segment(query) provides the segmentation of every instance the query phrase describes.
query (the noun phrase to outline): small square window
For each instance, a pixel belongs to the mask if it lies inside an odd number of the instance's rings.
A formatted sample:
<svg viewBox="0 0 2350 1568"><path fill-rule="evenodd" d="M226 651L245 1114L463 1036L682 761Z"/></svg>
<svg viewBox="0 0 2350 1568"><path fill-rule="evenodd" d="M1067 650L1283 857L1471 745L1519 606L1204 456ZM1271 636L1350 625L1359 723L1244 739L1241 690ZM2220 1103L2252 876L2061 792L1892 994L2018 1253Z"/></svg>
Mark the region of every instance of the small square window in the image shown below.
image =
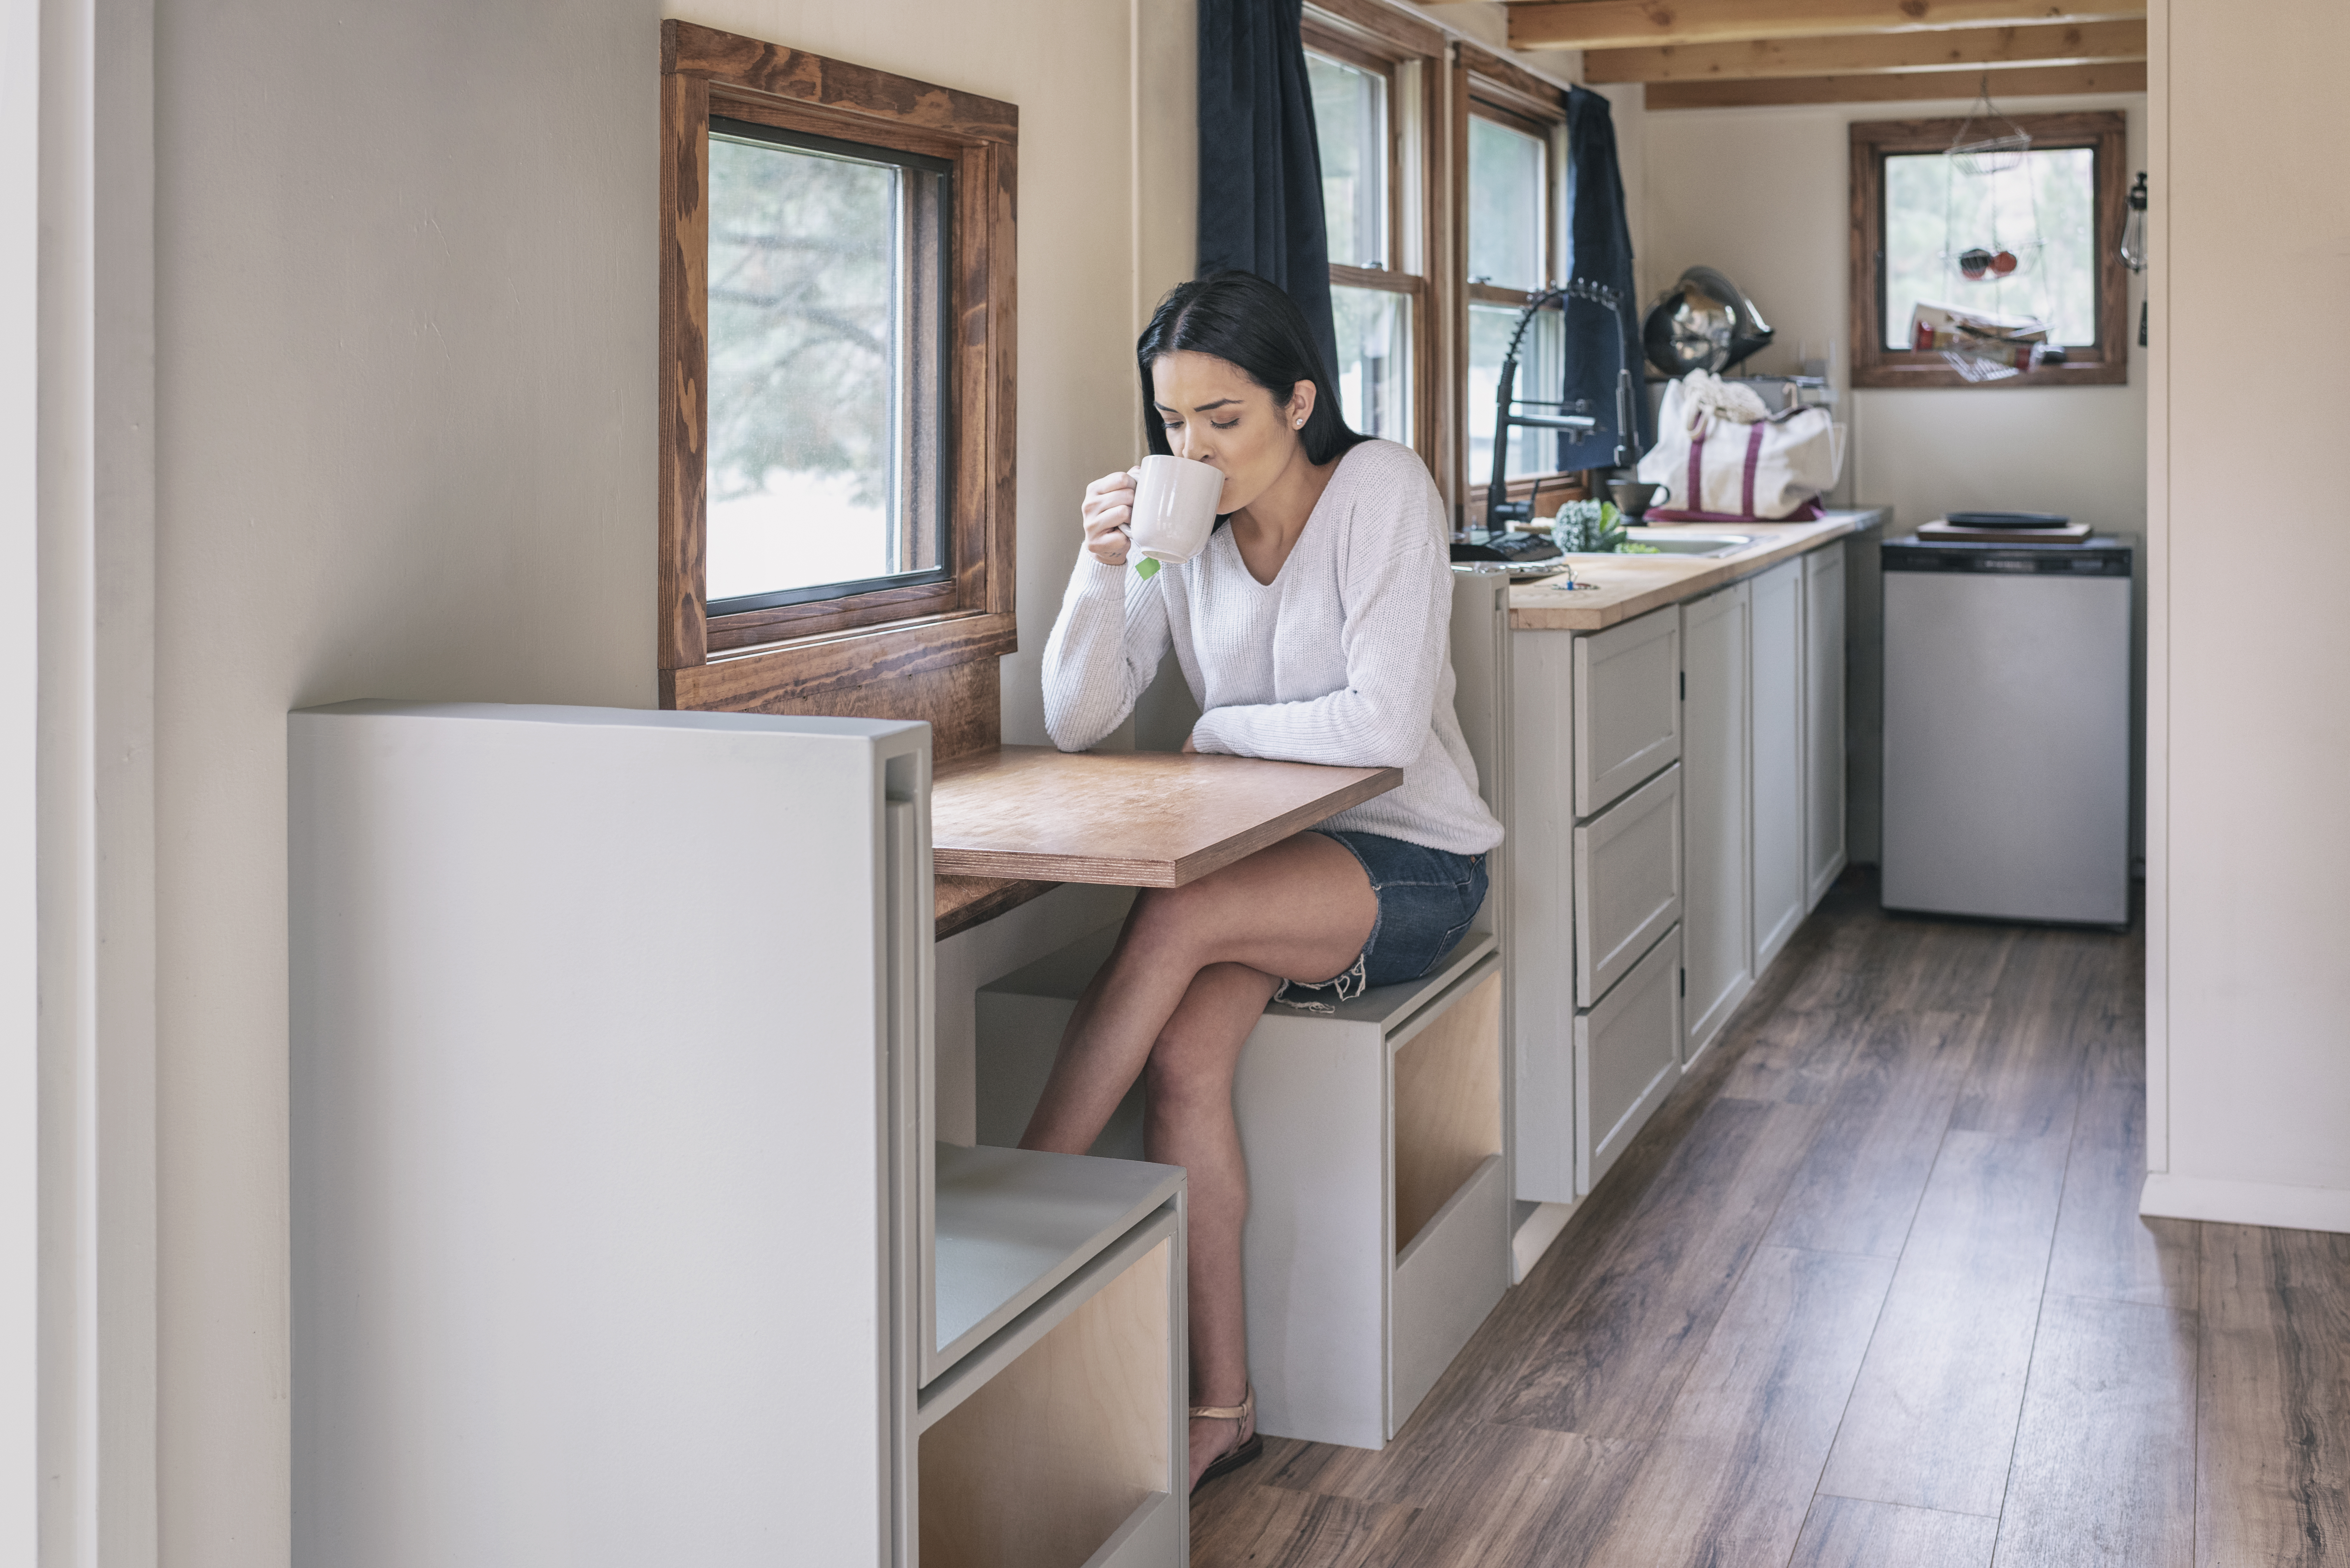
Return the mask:
<svg viewBox="0 0 2350 1568"><path fill-rule="evenodd" d="M2046 320L2052 343L2092 347L2097 342L2094 151L2078 147L2023 152L2015 166L1989 174L1958 174L1941 153L1887 155L1884 164L1885 233L1884 347L1897 350L1909 347L1912 313L1917 303L1947 305L1996 316ZM2010 260L2005 269L1978 266L1970 276L1960 261L1970 249Z"/></svg>
<svg viewBox="0 0 2350 1568"><path fill-rule="evenodd" d="M951 166L940 159L818 139L713 117L710 131L709 375L706 571L709 614L725 615L943 579L950 566L946 535L943 346Z"/></svg>
<svg viewBox="0 0 2350 1568"><path fill-rule="evenodd" d="M2129 286L2118 254L2126 176L2126 119L2118 111L2001 116L2031 144L1991 172L1964 171L1945 154L1970 121L1856 121L1849 128L1855 238L1850 285L1853 384L1863 388L2124 384L2127 379ZM1937 350L1913 348L1912 315L1921 303L2004 321L2045 321L2051 354L2035 355L2029 367L1985 377Z"/></svg>

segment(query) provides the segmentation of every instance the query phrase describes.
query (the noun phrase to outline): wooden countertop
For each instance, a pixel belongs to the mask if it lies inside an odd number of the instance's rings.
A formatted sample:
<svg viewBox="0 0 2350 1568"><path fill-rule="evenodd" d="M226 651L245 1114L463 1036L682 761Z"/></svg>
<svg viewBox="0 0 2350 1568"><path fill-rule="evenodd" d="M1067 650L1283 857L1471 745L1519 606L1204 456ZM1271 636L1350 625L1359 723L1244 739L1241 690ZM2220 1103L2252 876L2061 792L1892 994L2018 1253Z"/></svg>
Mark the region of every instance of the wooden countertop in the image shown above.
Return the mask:
<svg viewBox="0 0 2350 1568"><path fill-rule="evenodd" d="M936 877L1161 887L1179 887L1352 805L1397 787L1400 769L1342 768L1225 756L1156 753L1065 753L1047 747L1007 747L948 762L934 773L931 805L933 862ZM973 896L955 912L995 903L966 925L1024 900L1015 896L959 888ZM947 918L943 888L938 915Z"/></svg>
<svg viewBox="0 0 2350 1568"><path fill-rule="evenodd" d="M1598 587L1594 590L1560 591L1544 581L1514 587L1510 594L1512 628L1596 632L1670 604L1699 596L1838 538L1880 526L1892 517L1889 507L1831 512L1811 523L1697 523L1669 525L1690 533L1737 534L1752 536L1755 542L1734 556L1710 559L1656 556L1598 556L1575 557L1574 577Z"/></svg>

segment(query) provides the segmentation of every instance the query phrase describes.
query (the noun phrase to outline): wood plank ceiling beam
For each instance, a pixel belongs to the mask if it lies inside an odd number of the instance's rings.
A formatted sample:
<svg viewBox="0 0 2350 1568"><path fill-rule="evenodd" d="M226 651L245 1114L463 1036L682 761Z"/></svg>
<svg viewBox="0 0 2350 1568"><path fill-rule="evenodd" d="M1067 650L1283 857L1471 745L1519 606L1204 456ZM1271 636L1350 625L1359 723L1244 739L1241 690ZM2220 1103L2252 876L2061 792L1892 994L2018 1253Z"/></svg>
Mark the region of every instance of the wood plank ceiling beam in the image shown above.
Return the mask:
<svg viewBox="0 0 2350 1568"><path fill-rule="evenodd" d="M1645 91L1645 107L1650 110L1773 105L1901 101L1921 99L1970 100L1978 92L1978 78L1971 73L1933 72L1801 78L1651 83ZM2147 72L2143 61L1989 71L1989 90L1995 102L2015 98L2147 91Z"/></svg>
<svg viewBox="0 0 2350 1568"><path fill-rule="evenodd" d="M1585 80L1595 83L1716 81L1898 73L1924 73L1974 68L2099 65L2147 59L2147 26L2142 20L1888 34L1865 34L1810 39L1756 39L1735 43L1588 51L1584 56Z"/></svg>
<svg viewBox="0 0 2350 1568"><path fill-rule="evenodd" d="M2145 18L2147 0L1551 0L1509 5L1509 43L1513 48L1575 47L1591 50L1848 35Z"/></svg>

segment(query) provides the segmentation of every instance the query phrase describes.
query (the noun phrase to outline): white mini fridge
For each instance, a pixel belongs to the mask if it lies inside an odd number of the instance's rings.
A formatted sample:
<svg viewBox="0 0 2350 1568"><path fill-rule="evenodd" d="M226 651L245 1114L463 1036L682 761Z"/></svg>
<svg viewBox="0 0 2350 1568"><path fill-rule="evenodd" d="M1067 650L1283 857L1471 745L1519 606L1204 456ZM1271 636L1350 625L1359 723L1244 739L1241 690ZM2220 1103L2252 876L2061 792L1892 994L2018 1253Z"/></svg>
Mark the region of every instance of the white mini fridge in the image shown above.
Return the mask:
<svg viewBox="0 0 2350 1568"><path fill-rule="evenodd" d="M2131 548L2112 538L2095 537L2074 545L1889 543L1883 547L1884 719L1882 903L1891 910L2116 927L2128 922Z"/></svg>

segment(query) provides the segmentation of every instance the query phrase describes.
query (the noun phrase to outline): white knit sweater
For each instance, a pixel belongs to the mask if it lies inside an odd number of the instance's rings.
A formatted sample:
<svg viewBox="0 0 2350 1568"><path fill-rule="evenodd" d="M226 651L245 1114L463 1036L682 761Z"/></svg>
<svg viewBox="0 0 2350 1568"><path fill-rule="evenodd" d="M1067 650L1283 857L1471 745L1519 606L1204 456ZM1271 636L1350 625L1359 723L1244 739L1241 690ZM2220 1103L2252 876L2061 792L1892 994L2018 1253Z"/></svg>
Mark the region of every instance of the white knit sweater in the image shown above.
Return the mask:
<svg viewBox="0 0 2350 1568"><path fill-rule="evenodd" d="M1129 566L1105 566L1082 550L1045 651L1043 684L1048 733L1063 751L1087 750L1122 722L1152 680L1170 642L1201 716L1191 735L1197 751L1347 766L1399 766L1404 771L1399 788L1327 819L1323 827L1374 833L1460 854L1477 854L1498 845L1503 830L1476 793L1475 770L1452 705L1456 681L1448 653L1451 587L1441 501L1417 454L1399 444L1372 440L1345 453L1274 583L1261 586L1248 572L1228 526L1219 526L1199 558L1144 580Z"/></svg>

